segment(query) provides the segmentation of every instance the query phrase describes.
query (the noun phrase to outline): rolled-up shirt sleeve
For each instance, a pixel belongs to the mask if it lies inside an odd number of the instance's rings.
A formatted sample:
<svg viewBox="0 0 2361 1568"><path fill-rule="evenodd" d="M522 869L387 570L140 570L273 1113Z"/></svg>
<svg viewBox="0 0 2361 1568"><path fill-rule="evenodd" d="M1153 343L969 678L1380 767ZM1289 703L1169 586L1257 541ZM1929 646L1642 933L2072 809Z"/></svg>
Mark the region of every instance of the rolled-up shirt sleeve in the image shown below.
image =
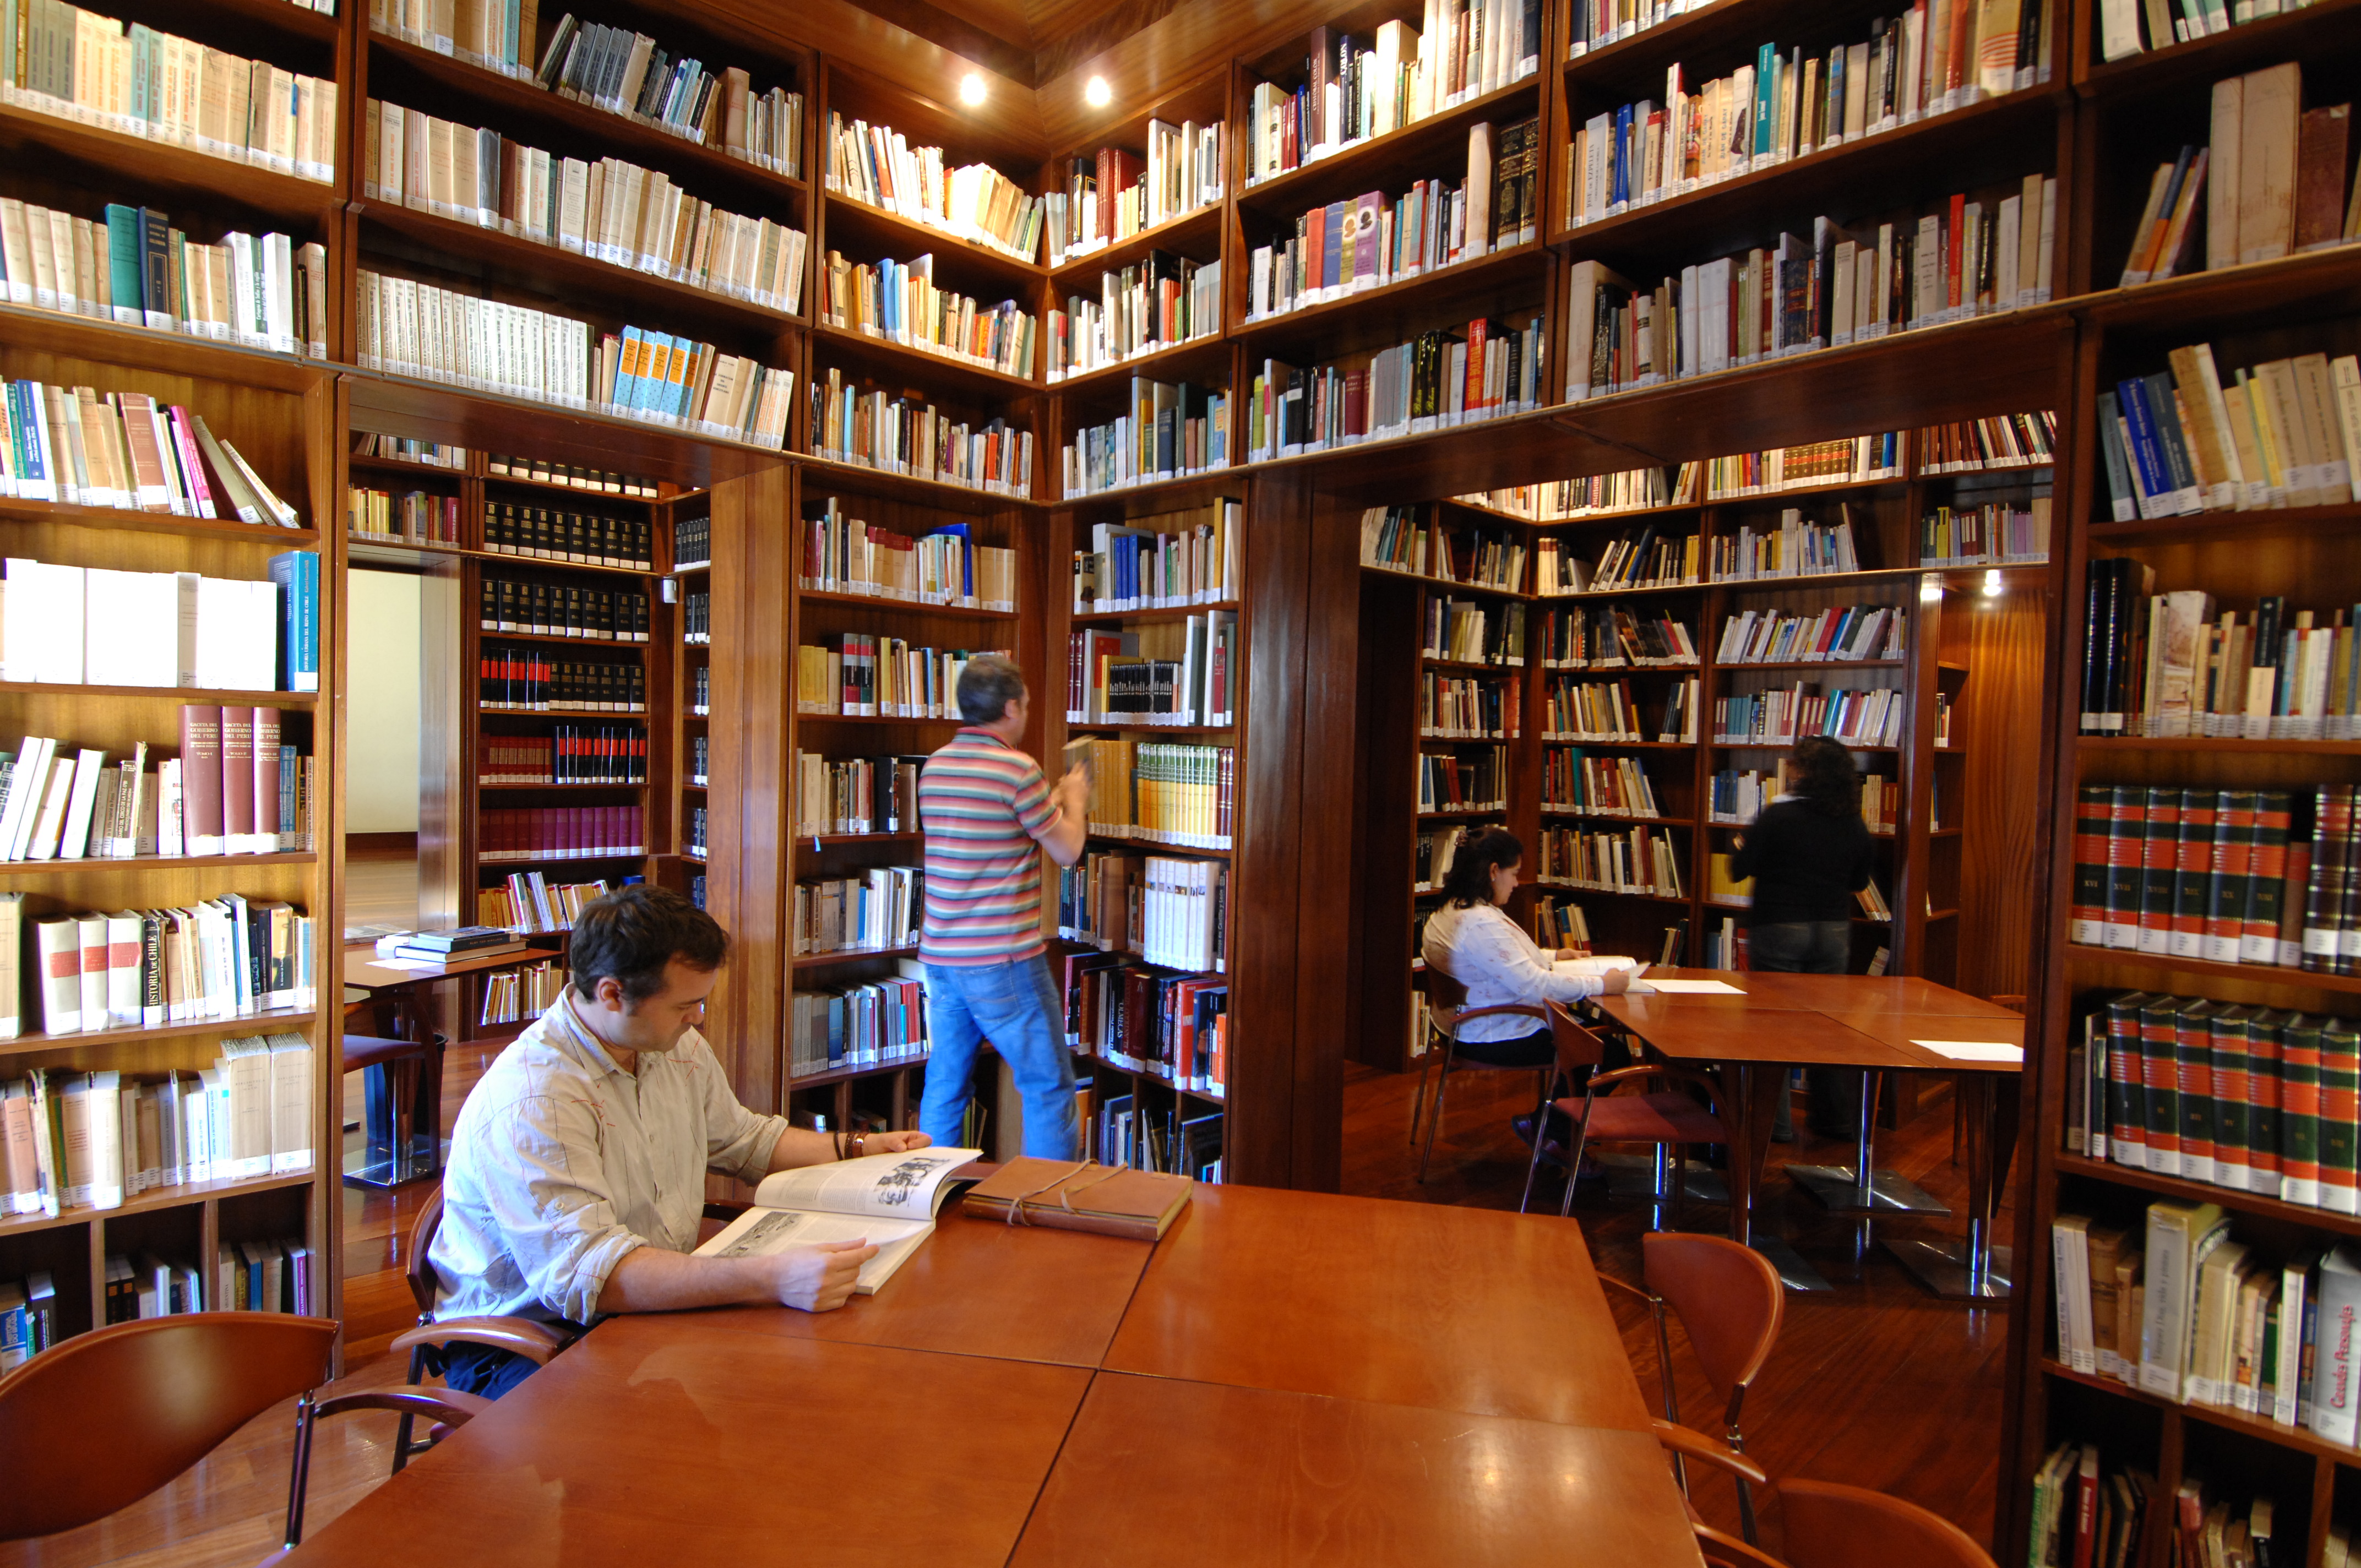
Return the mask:
<svg viewBox="0 0 2361 1568"><path fill-rule="evenodd" d="M1455 976L1470 988L1470 1003L1476 1002L1478 978L1488 982L1488 992L1506 992L1499 1000L1535 1004L1545 1000L1571 1002L1599 994L1605 987L1598 977L1559 971L1506 916L1492 910L1491 917L1463 920L1457 933Z"/></svg>
<svg viewBox="0 0 2361 1568"><path fill-rule="evenodd" d="M500 1110L488 1131L509 1149L513 1162L505 1179L485 1183L480 1195L509 1255L543 1308L561 1318L579 1324L594 1321L608 1277L625 1255L647 1243L619 1222L600 1157L598 1113L590 1103L532 1095Z"/></svg>
<svg viewBox="0 0 2361 1568"><path fill-rule="evenodd" d="M696 1078L702 1095L708 1168L757 1186L770 1170L770 1160L779 1138L791 1124L786 1118L758 1113L746 1109L735 1097L710 1047L700 1036L692 1048L702 1057Z"/></svg>

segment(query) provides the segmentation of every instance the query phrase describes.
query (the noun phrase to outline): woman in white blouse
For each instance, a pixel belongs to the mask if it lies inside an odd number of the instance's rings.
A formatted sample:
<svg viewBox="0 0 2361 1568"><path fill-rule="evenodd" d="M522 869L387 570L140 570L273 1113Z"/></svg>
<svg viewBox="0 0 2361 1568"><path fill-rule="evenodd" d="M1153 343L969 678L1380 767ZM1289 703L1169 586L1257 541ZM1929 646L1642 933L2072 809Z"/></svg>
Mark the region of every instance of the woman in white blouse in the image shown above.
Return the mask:
<svg viewBox="0 0 2361 1568"><path fill-rule="evenodd" d="M1568 1002L1626 991L1630 970L1618 968L1599 976L1556 970L1555 960L1583 957L1574 949L1542 950L1502 909L1516 887L1523 856L1521 841L1505 828L1494 828L1458 846L1444 883L1444 903L1426 923L1422 944L1424 961L1466 987L1468 1010L1515 1003L1539 1006L1548 1001ZM1492 1066L1546 1068L1555 1058L1549 1026L1512 1014L1498 1014L1469 1021L1454 1030L1457 1058Z"/></svg>

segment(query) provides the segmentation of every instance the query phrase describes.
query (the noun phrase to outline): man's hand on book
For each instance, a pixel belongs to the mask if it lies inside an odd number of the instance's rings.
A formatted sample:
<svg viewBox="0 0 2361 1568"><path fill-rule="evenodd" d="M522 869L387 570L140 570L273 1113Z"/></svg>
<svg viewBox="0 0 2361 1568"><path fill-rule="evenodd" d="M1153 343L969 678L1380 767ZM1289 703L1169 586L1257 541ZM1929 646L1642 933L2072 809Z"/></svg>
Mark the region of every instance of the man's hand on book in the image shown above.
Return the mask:
<svg viewBox="0 0 2361 1568"><path fill-rule="evenodd" d="M1086 771L1079 765L1069 769L1052 791L1052 803L1072 817L1081 818L1086 812L1091 782Z"/></svg>
<svg viewBox="0 0 2361 1568"><path fill-rule="evenodd" d="M773 1280L775 1298L783 1305L814 1312L836 1310L845 1304L853 1294L861 1267L880 1250L867 1243L843 1242L786 1248L770 1259L777 1268Z"/></svg>
<svg viewBox="0 0 2361 1568"><path fill-rule="evenodd" d="M867 1134L862 1144L862 1152L866 1154L900 1153L928 1146L932 1140L925 1133L915 1130Z"/></svg>

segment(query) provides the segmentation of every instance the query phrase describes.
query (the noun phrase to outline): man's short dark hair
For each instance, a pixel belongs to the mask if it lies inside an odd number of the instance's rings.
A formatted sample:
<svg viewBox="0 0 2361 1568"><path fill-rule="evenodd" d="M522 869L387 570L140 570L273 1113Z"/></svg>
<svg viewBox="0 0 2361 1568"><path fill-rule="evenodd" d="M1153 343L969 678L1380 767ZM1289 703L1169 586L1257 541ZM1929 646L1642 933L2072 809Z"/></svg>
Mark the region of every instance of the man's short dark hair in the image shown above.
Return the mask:
<svg viewBox="0 0 2361 1568"><path fill-rule="evenodd" d="M614 977L628 1002L635 1004L664 990L667 965L674 959L705 973L718 969L727 958L730 939L718 922L678 892L645 884L631 884L593 901L584 907L572 927L568 955L575 988L584 998L593 996L601 979Z"/></svg>
<svg viewBox="0 0 2361 1568"><path fill-rule="evenodd" d="M1027 690L1022 672L1016 661L1005 654L988 652L973 655L963 664L955 691L961 717L969 723L988 724L1004 718L1008 702L1024 697Z"/></svg>

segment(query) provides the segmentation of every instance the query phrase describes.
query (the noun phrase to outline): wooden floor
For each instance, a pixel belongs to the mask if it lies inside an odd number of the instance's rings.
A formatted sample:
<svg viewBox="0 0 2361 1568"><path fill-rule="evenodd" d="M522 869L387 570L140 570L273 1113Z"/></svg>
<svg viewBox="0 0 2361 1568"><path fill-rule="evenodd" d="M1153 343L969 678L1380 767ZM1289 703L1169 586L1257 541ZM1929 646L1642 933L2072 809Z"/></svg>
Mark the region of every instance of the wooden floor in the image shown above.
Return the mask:
<svg viewBox="0 0 2361 1568"><path fill-rule="evenodd" d="M1850 1481L1912 1497L1988 1541L1993 1508L2005 1313L1933 1300L1879 1251L1856 1259L1852 1224L1830 1220L1783 1179L1773 1179L1763 1212L1839 1286L1832 1297L1789 1296L1781 1342L1747 1407L1749 1451L1773 1473ZM0 1568L79 1568L108 1563L148 1568L247 1568L277 1544L284 1508L292 1426L292 1402L260 1417L174 1484L103 1523L30 1545L0 1545ZM1532 1083L1524 1075L1475 1074L1455 1082L1430 1181L1421 1187L1406 1136L1413 1079L1352 1067L1345 1082L1346 1191L1402 1200L1514 1208L1524 1177L1524 1151L1507 1125ZM412 1220L433 1189L424 1184L390 1194L345 1190L346 1388L399 1383L403 1370L386 1344L414 1320L402 1276ZM393 1417L364 1413L325 1425L315 1446L308 1523L319 1528L383 1481L390 1469ZM1963 1195L1965 1171L1949 1164L1949 1102L1939 1099L1912 1124L1884 1136L1880 1157L1949 1202ZM1576 1212L1602 1270L1636 1282L1644 1208L1586 1196ZM1610 1294L1645 1391L1656 1398L1654 1353L1645 1315ZM489 1051L456 1048L445 1059L445 1126L491 1058ZM1709 1429L1711 1404L1674 1328L1679 1409L1691 1425ZM1705 1483L1697 1498L1708 1517L1734 1526L1734 1497L1726 1486ZM1807 1142L1773 1156L1842 1162L1842 1149ZM1885 1223L1881 1234L1943 1234L1943 1222ZM1695 1229L1720 1223L1720 1209L1694 1203L1686 1218Z"/></svg>

